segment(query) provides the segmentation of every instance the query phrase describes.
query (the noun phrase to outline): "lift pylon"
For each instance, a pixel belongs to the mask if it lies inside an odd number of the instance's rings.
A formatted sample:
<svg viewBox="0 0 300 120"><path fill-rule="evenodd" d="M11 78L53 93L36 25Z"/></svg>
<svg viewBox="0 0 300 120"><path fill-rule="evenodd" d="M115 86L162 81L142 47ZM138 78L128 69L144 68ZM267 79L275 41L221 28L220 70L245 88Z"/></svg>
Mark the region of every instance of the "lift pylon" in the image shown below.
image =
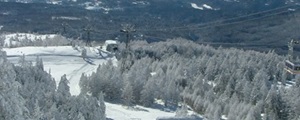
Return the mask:
<svg viewBox="0 0 300 120"><path fill-rule="evenodd" d="M294 46L295 44L299 44L299 41L296 41L292 39L289 43L288 41L288 53L287 60L285 62L285 70L289 73L293 75L300 75L300 62L295 60L294 57L293 53L294 51Z"/></svg>

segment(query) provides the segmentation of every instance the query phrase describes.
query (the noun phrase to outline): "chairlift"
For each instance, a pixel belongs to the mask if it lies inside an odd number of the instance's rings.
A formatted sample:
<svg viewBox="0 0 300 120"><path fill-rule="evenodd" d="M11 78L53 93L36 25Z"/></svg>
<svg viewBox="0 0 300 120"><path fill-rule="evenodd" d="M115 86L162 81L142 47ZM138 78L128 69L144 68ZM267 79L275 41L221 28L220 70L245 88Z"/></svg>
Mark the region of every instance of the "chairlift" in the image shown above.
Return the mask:
<svg viewBox="0 0 300 120"><path fill-rule="evenodd" d="M118 52L119 48L118 47L119 45L117 41L111 40L106 40L104 46L106 46L106 51L113 52L114 53Z"/></svg>
<svg viewBox="0 0 300 120"><path fill-rule="evenodd" d="M293 58L294 58L293 55L293 50L294 44L299 44L299 41L295 41L292 39L288 44L289 51L288 52L288 58L285 62L285 70L291 74L296 75L300 75L300 62L295 61Z"/></svg>
<svg viewBox="0 0 300 120"><path fill-rule="evenodd" d="M291 74L300 74L300 63L298 62L291 62L290 60L286 60L285 63L285 67L286 65L285 70Z"/></svg>

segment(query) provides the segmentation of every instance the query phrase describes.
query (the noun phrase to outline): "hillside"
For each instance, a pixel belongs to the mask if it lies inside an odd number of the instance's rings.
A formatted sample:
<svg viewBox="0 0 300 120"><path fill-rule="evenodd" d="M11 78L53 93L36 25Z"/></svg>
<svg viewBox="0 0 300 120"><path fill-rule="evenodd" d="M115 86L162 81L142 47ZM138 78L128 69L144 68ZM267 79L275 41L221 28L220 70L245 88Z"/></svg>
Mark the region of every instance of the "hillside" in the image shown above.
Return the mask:
<svg viewBox="0 0 300 120"><path fill-rule="evenodd" d="M53 76L58 84L60 79L65 73L67 78L70 82L70 93L73 95L77 95L80 93L80 89L78 85L81 74L85 74L89 75L96 70L99 64L102 64L109 60L116 62L116 60L117 59L108 57L105 53L102 53L103 56L100 56L97 49L95 48L79 48L75 49L70 46L60 46L56 47L27 47L3 49L3 50L7 52L7 56L9 61L13 63L18 63L20 56L21 58L24 54L25 55L25 59L29 61L35 61L37 56L41 59L43 60L44 65L44 69L50 73ZM83 59L81 55L83 49L87 50L88 59Z"/></svg>
<svg viewBox="0 0 300 120"><path fill-rule="evenodd" d="M300 70L298 64L300 51L298 30L300 30L300 0L172 0L136 0L122 1L100 0L0 0L0 120L146 120L298 120L300 116ZM290 40L289 47L290 53L294 55L287 58L287 44Z"/></svg>
<svg viewBox="0 0 300 120"><path fill-rule="evenodd" d="M300 28L298 27L299 9L297 2L277 3L266 3L262 2L258 4L240 2L218 1L188 1L182 2L176 1L157 1L153 0L148 3L120 3L118 7L113 7L116 3L106 1L100 4L106 6L105 9L88 10L84 8L71 5L58 5L38 3L26 4L22 3L2 2L0 5L0 15L3 19L0 20L1 32L14 32L53 33L59 33L69 38L80 39L86 40L88 36L82 28L90 27L94 30L90 36L93 41L99 41L107 39L118 39L123 42L125 38L119 31L121 28L120 24L129 23L134 24L137 31L133 36L136 40L142 39L151 42L164 40L170 38L182 37L200 43L209 44L214 46L235 47L265 51L275 49L276 53L284 54L286 50L285 44L292 38L298 38L297 32ZM91 3L91 5L96 5L96 3ZM300 49L296 47L297 52ZM247 4L245 7L242 3Z"/></svg>
<svg viewBox="0 0 300 120"><path fill-rule="evenodd" d="M56 82L56 83L60 83L60 78L65 74L69 82L70 90L71 95L79 95L80 91L79 85L79 81L82 74L90 75L97 70L99 64L104 64L108 61L112 61L116 64L116 58L107 56L104 52L102 53L103 57L96 52L97 48L89 48L87 47L82 49L87 49L87 59L83 59L81 56L81 50L75 50L70 46L58 46L56 47L27 47L3 49L7 53L7 57L9 61L17 65L20 63L20 57L25 56L25 60L32 61L34 65L37 58L42 59L45 71L52 75ZM120 120L142 119L143 120L151 120L155 119L159 117L175 117L175 110L169 110L163 107L159 107L147 108L142 106L138 106L131 108L122 105L109 103L105 103L106 107L106 115L107 119ZM189 114L195 114L191 110Z"/></svg>
<svg viewBox="0 0 300 120"><path fill-rule="evenodd" d="M1 102L0 111L0 117L4 119L37 119L41 118L50 119L59 119L63 118L76 119L117 119L155 119L162 120L188 118L200 120L205 119L238 119L242 120L265 119L297 119L300 113L298 104L299 98L299 78L289 80L284 69L284 57L270 51L266 53L261 52L220 47L216 49L210 46L202 45L183 39L175 39L162 42L147 43L146 41L135 41L131 42L132 55L117 61L111 53L100 47L58 46L28 46L12 48L2 48L0 60L0 77L4 81L0 83L0 97L5 98ZM123 52L124 44L120 44L119 48ZM122 70L123 64L126 69Z"/></svg>

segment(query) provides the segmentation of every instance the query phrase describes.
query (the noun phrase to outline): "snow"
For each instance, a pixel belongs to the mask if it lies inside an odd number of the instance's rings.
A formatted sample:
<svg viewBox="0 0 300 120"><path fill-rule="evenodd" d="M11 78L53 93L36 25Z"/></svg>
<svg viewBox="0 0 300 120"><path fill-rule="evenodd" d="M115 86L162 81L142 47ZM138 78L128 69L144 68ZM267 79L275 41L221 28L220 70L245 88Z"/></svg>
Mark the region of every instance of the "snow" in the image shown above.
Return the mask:
<svg viewBox="0 0 300 120"><path fill-rule="evenodd" d="M3 48L3 50L7 52L8 59L13 63L18 63L20 56L25 55L26 60L30 61L35 62L37 56L43 59L44 67L44 71L50 71L51 75L55 78L57 84L58 84L62 75L66 74L69 81L70 91L72 95L77 95L81 92L78 84L82 73L89 75L93 72L95 72L99 64L105 63L109 60L112 60L115 65L116 63L116 58L108 56L107 52L101 54L104 56L100 56L99 53L98 48L89 47L81 48L77 48L77 50L70 46L53 46L49 47L30 47L8 48ZM83 49L87 49L87 59L83 59L81 56L81 52Z"/></svg>
<svg viewBox="0 0 300 120"><path fill-rule="evenodd" d="M110 9L108 8L97 6L86 6L85 8L88 10L98 10L102 9L106 11L110 11Z"/></svg>
<svg viewBox="0 0 300 120"><path fill-rule="evenodd" d="M285 85L282 84L282 82L277 82L277 86L280 88L283 88L288 89L295 85L296 83L295 84L295 79L291 81L287 80L286 81Z"/></svg>
<svg viewBox="0 0 300 120"><path fill-rule="evenodd" d="M123 8L118 7L114 8L110 8L99 6L86 6L85 9L90 10L104 10L103 14L104 13L107 14L110 12L108 11L117 10L123 10Z"/></svg>
<svg viewBox="0 0 300 120"><path fill-rule="evenodd" d="M150 3L146 1L135 1L133 2L132 3L132 4L137 5L150 5Z"/></svg>
<svg viewBox="0 0 300 120"><path fill-rule="evenodd" d="M155 103L157 104L150 108L137 105L132 107L129 107L121 105L109 103L107 102L105 103L106 107L106 114L107 118L115 120L155 120L159 118L168 119L168 118L173 119L175 118L175 111L169 110L164 107L162 102L161 100L156 100ZM203 118L192 111L188 110L188 115L193 115L198 117L199 118Z"/></svg>
<svg viewBox="0 0 300 120"><path fill-rule="evenodd" d="M207 80L207 84L208 84L213 87L217 86L215 85L217 84L213 81L202 79L203 82L206 82Z"/></svg>
<svg viewBox="0 0 300 120"><path fill-rule="evenodd" d="M288 11L296 11L296 9L290 8L288 8ZM1 30L1 29L0 28L0 30Z"/></svg>
<svg viewBox="0 0 300 120"><path fill-rule="evenodd" d="M59 35L54 34L38 35L38 34L22 33L12 33L10 34L4 34L0 35L0 37L3 37L4 39L4 45L11 46L10 44L13 43L11 44L16 45L20 44L20 41L28 40L31 41L41 40L52 39L57 36ZM10 43L11 39L13 41Z"/></svg>
<svg viewBox="0 0 300 120"><path fill-rule="evenodd" d="M47 1L46 3L48 4L59 5L63 2L61 1Z"/></svg>
<svg viewBox="0 0 300 120"><path fill-rule="evenodd" d="M228 119L226 115L222 115L221 118L223 120L227 120Z"/></svg>
<svg viewBox="0 0 300 120"><path fill-rule="evenodd" d="M68 16L63 16L55 17L57 16L52 16L51 20L52 19L53 20L57 19L58 21L58 19L65 20L81 20L81 18Z"/></svg>
<svg viewBox="0 0 300 120"><path fill-rule="evenodd" d="M230 2L241 2L238 0L225 0L223 1Z"/></svg>
<svg viewBox="0 0 300 120"><path fill-rule="evenodd" d="M105 44L109 45L107 44L117 44L118 42L114 40L106 40L105 43Z"/></svg>
<svg viewBox="0 0 300 120"><path fill-rule="evenodd" d="M203 10L204 10L204 8L199 6L195 3L191 3L191 6L196 9Z"/></svg>
<svg viewBox="0 0 300 120"><path fill-rule="evenodd" d="M54 47L56 46L51 46L49 47L28 47L10 48L4 48L5 52L6 51L8 56L17 56L28 55L32 56L33 55L52 55L69 56L79 56L82 54L75 50L70 46L60 46Z"/></svg>
<svg viewBox="0 0 300 120"><path fill-rule="evenodd" d="M28 1L17 1L20 3L25 3L26 4L31 2Z"/></svg>
<svg viewBox="0 0 300 120"><path fill-rule="evenodd" d="M109 11L112 9L101 6L102 2L100 1L96 1L94 2L86 2L83 4L81 5L86 7L85 8L85 9L90 10L101 10L101 9L108 12Z"/></svg>
<svg viewBox="0 0 300 120"><path fill-rule="evenodd" d="M78 47L75 49L70 46L51 46L49 47L30 47L8 48L2 49L7 52L8 58L11 62L17 64L20 58L18 58L24 54L26 60L34 62L37 56L43 60L44 70L50 73L54 78L58 86L58 84L62 75L66 74L67 78L69 81L70 91L72 95L78 95L80 92L80 88L78 84L82 73L89 75L93 72L95 72L99 64L105 64L108 60L112 60L115 65L117 61L115 57L109 57L106 51L103 50L103 56L98 56L98 51L100 47L86 47L82 48ZM109 103L105 102L106 108L106 116L108 119L119 120L154 120L158 118L174 118L175 114L175 110L169 109L164 107L162 100L156 100L156 103L153 107L149 108L137 105L129 108L122 105ZM87 50L88 61L83 59L80 55L83 49ZM195 114L194 112L190 111L189 112L190 115Z"/></svg>
<svg viewBox="0 0 300 120"><path fill-rule="evenodd" d="M107 118L110 118L114 120L134 120L132 119L141 120L154 120L158 117L171 117L175 116L175 113L173 112L167 112L156 109L153 109L140 106L136 106L132 108L129 108L125 106L114 104L109 103L105 103L107 111L106 110L106 114Z"/></svg>
<svg viewBox="0 0 300 120"><path fill-rule="evenodd" d="M158 73L154 72L151 72L150 75L152 76L154 76Z"/></svg>
<svg viewBox="0 0 300 120"><path fill-rule="evenodd" d="M198 6L196 3L191 3L191 5L194 9L205 10L205 9L210 10L219 10L221 9L211 7L211 6L207 4L203 4L202 6Z"/></svg>
<svg viewBox="0 0 300 120"><path fill-rule="evenodd" d="M207 9L214 9L212 7L206 4L203 4L203 7Z"/></svg>
<svg viewBox="0 0 300 120"><path fill-rule="evenodd" d="M4 12L0 13L2 15L10 15L12 13L8 12Z"/></svg>
<svg viewBox="0 0 300 120"><path fill-rule="evenodd" d="M8 34L2 35L7 39L15 38L21 40L28 39L32 41L36 40L37 39L43 39L43 40L47 38L53 38L58 35L54 34L52 34L40 35L36 34L24 33L11 33L13 34Z"/></svg>
<svg viewBox="0 0 300 120"><path fill-rule="evenodd" d="M62 75L66 74L68 81L69 79L70 93L73 95L78 95L80 92L79 81L82 73L89 75L96 71L99 64L105 64L108 60L112 60L113 64L117 66L117 59L108 52L104 50L104 48L99 46L95 47L81 47L63 46L33 47L29 47L7 48L3 48L4 51L6 51L8 60L13 63L17 65L21 55L22 56L25 55L25 59L34 63L36 60L37 56L43 60L44 70L52 75L55 80L57 85L59 82ZM156 100L154 105L151 107L145 107L137 105L132 107L128 107L118 104L114 104L105 102L106 108L106 115L107 119L120 120L154 120L160 118L173 119L176 113L174 109L168 108L164 108L162 100ZM82 59L81 53L84 48L87 52L87 57ZM38 35L30 35L26 37L36 41ZM8 39L17 35L15 33L10 35L6 35L7 40ZM111 41L110 40L106 43L113 44L117 42ZM195 113L189 110L189 115L195 115ZM26 38L22 34L18 36L21 38ZM40 36L41 39L47 37L43 36ZM156 74L156 72L152 72L152 74ZM99 54L100 51L102 55Z"/></svg>

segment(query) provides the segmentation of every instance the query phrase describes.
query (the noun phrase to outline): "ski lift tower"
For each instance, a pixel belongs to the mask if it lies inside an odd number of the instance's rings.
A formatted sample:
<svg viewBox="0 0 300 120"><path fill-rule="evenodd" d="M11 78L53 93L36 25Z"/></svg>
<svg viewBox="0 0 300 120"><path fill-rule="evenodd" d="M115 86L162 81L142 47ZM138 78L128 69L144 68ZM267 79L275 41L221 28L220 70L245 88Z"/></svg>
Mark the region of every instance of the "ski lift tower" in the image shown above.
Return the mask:
<svg viewBox="0 0 300 120"><path fill-rule="evenodd" d="M130 48L130 37L131 33L136 32L136 30L135 30L133 25L127 24L121 25L124 26L122 27L124 28L119 31L126 34L125 49L122 53L122 58L121 69L121 73L123 73L127 70L129 70L129 69L132 64L132 56L133 58L132 52Z"/></svg>
<svg viewBox="0 0 300 120"><path fill-rule="evenodd" d="M295 44L299 44L299 41L296 41L292 39L289 43L288 41L288 53L287 60L285 62L285 70L289 73L294 77L297 75L300 75L300 62L295 60L293 55L294 47Z"/></svg>

